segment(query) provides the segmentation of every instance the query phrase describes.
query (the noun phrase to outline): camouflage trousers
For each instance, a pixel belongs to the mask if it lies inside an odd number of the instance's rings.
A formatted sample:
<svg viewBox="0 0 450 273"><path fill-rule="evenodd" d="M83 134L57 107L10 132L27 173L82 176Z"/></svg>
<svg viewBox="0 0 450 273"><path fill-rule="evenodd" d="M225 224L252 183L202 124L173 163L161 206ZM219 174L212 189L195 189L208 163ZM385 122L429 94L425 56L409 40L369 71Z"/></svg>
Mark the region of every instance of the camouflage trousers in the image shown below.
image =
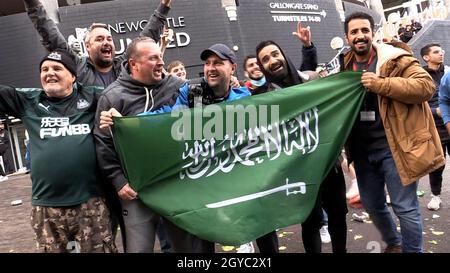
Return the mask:
<svg viewBox="0 0 450 273"><path fill-rule="evenodd" d="M42 252L59 253L75 253L79 252L86 253L116 253L117 249L113 240L110 225L110 215L103 199L98 197L94 197L79 205L67 207L55 207L33 206L31 213L31 224L36 236L37 246Z"/></svg>

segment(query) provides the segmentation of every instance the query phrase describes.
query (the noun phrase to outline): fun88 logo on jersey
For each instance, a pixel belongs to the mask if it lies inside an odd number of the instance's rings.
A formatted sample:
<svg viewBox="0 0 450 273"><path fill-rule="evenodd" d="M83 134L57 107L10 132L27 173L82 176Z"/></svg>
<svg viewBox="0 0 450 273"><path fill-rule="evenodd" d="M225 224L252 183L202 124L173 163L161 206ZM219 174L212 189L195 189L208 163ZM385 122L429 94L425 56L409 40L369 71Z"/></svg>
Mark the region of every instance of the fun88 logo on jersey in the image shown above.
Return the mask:
<svg viewBox="0 0 450 273"><path fill-rule="evenodd" d="M41 139L53 137L62 137L76 135L85 135L90 133L91 131L89 124L76 124L70 125L69 118L65 117L45 117L41 119L41 124L40 137Z"/></svg>

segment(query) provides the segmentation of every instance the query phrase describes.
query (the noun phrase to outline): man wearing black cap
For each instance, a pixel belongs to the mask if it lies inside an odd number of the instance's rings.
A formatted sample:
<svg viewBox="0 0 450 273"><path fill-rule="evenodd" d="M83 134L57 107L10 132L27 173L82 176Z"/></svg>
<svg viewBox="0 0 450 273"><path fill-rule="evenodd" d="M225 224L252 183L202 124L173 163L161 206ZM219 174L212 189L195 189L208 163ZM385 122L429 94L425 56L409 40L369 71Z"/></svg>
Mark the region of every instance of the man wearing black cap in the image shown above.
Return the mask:
<svg viewBox="0 0 450 273"><path fill-rule="evenodd" d="M63 49L69 51L76 56L76 70L78 74L78 81L86 86L101 86L106 87L118 78L121 70L121 63L125 60L124 56L115 57L115 46L107 24L95 23L90 26L84 40L89 57L78 57L76 53L72 50L68 43L58 29L56 25L48 16L46 11L39 0L23 0L25 5L26 10L37 31L42 37L42 43L48 51L53 51L57 49ZM157 41L162 33L166 18L169 11L172 0L161 0L159 5L152 15L149 19L147 24L139 35L150 37Z"/></svg>
<svg viewBox="0 0 450 273"><path fill-rule="evenodd" d="M98 98L103 88L85 87L76 82L76 65L74 57L67 51L57 50L45 56L40 63L40 77L42 89L17 88L0 85L0 112L6 114L21 118L29 134L32 152L32 204L31 223L36 235L39 249L44 252L68 252L72 251L91 252L117 252L111 233L109 212L104 202L97 167L93 134L94 118Z"/></svg>

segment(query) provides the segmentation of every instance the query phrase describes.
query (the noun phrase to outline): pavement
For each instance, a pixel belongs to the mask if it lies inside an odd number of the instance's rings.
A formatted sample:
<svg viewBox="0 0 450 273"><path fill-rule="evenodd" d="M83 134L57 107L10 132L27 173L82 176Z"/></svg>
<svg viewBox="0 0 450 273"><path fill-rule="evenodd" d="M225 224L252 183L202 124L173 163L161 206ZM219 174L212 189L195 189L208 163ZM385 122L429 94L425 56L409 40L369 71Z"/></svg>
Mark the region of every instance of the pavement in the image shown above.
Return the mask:
<svg viewBox="0 0 450 273"><path fill-rule="evenodd" d="M24 173L9 176L8 180L0 182L0 253L32 253L37 252L34 233L30 225L31 197L31 183L30 176ZM424 195L419 198L424 226L424 253L450 253L450 166L448 161L445 171L441 197L443 202L440 211L430 211L426 207L430 199L430 190L428 176L421 179L419 183L419 191L423 191ZM360 209L349 208L349 212L347 216L348 231L347 248L349 253L380 253L385 247L377 230L370 221L360 222L352 220L352 214L356 213L360 216L364 210ZM301 237L301 225L294 225L277 231L279 238L281 253L304 253ZM216 243L216 252L222 253L227 252L231 253L236 252L236 246L223 246ZM331 254L331 244L322 244L322 252ZM122 249L121 240L119 235L116 241L120 251ZM154 251L159 252L159 244L157 241ZM15 201L20 204L11 205ZM254 244L257 253L256 243Z"/></svg>

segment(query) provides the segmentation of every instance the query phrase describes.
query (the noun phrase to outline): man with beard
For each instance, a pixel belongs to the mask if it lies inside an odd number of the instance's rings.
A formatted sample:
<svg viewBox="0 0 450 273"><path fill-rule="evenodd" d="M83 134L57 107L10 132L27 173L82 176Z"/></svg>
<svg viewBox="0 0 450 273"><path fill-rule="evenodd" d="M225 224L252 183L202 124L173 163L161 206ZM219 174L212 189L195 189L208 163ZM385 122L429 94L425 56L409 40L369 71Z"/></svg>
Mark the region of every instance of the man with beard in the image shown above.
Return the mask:
<svg viewBox="0 0 450 273"><path fill-rule="evenodd" d="M255 55L250 55L245 58L243 66L246 76L249 80L245 82L244 86L245 85L253 95L255 95L266 92L268 88L268 84L265 77L260 68L257 62L257 59Z"/></svg>
<svg viewBox="0 0 450 273"><path fill-rule="evenodd" d="M338 163L330 172L322 183L316 203L310 215L302 225L302 237L305 250L308 253L321 253L321 239L319 231L322 225L323 214L322 213L322 206L328 214L329 232L331 236L333 252L338 253L346 252L346 234L347 230L346 221L346 216L347 210L345 192L345 182L342 171ZM311 33L309 27L303 28L300 22L297 27L297 32L292 32L303 44L303 63L299 72L295 67L291 60L285 55L279 45L272 41L263 41L256 47L257 59L258 64L261 70L268 82L268 89L269 91L300 84L318 77L318 73L313 72L317 66L317 55L316 50L311 40Z"/></svg>
<svg viewBox="0 0 450 273"><path fill-rule="evenodd" d="M450 153L450 137L446 129L439 106L439 90L441 79L445 73L445 68L443 64L444 58L444 51L439 44L435 43L428 44L423 47L420 52L423 59L427 64L427 65L423 67L430 75L432 77L436 87L436 91L428 102L432 111L437 130L438 130L445 157L446 153ZM428 210L436 210L440 209L441 201L440 197L442 185L442 176L445 166L445 165L437 170L429 174L429 179L431 191L431 199L427 206Z"/></svg>
<svg viewBox="0 0 450 273"><path fill-rule="evenodd" d="M68 43L58 29L55 23L48 16L46 11L39 0L23 0L28 14L36 29L42 37L42 43L49 52L58 49L64 49L73 53L76 57L78 81L87 86L101 86L106 87L118 78L121 70L120 65L125 58L124 56L115 57L115 46L110 32L106 24L95 23L90 26L84 40L86 48L88 53L88 57L79 57L73 52ZM167 15L170 9L171 0L161 0L159 5L150 18L147 24L140 34L140 36L147 36L158 41L163 30Z"/></svg>
<svg viewBox="0 0 450 273"><path fill-rule="evenodd" d="M102 181L99 175L96 158L94 138L92 133L97 102L103 88L97 87L86 87L76 82L76 63L73 55L66 51L58 50L49 54L42 59L39 66L42 89L36 88L16 88L0 85L0 112L6 114L21 118L29 134L32 152L32 200L31 224L36 236L39 250L43 252L69 253L73 250L85 253L96 252L117 252L111 233L109 211L105 204L101 188Z"/></svg>
<svg viewBox="0 0 450 273"><path fill-rule="evenodd" d="M445 160L437 131L427 102L436 90L429 74L423 69L406 44L397 41L391 45L372 43L374 35L374 22L372 17L366 13L358 12L348 16L344 24L346 39L351 48L344 56L341 66L344 70L363 71L361 82L367 92L363 103L348 140L346 149L349 161L354 163L362 203L379 231L387 245L385 252L423 252L421 214L416 192L418 179L444 165ZM393 210L400 221L401 236L397 230L397 226L388 209L384 191L386 185Z"/></svg>
<svg viewBox="0 0 450 273"><path fill-rule="evenodd" d="M232 50L227 46L223 44L216 44L204 50L201 54L201 58L204 63L204 76L199 83L187 83L177 90L171 90L170 94L175 94L176 102L167 100L165 104L155 103L152 108L143 111L140 115L147 115L168 112L185 108L190 108L218 103L226 101L234 101L251 95L247 88L243 87L234 87L230 86L231 79L236 70L236 56ZM214 243L202 239L181 229L169 222L164 221L174 251L183 253L187 252L206 253L211 253L215 252ZM100 119L100 128L107 128L113 124L112 116L128 115L124 110L116 107L111 109L107 108L108 111L102 111ZM269 253L278 252L276 245L273 249L260 249L262 253L265 250ZM179 78L171 75L166 77ZM184 245L179 243L184 241Z"/></svg>

